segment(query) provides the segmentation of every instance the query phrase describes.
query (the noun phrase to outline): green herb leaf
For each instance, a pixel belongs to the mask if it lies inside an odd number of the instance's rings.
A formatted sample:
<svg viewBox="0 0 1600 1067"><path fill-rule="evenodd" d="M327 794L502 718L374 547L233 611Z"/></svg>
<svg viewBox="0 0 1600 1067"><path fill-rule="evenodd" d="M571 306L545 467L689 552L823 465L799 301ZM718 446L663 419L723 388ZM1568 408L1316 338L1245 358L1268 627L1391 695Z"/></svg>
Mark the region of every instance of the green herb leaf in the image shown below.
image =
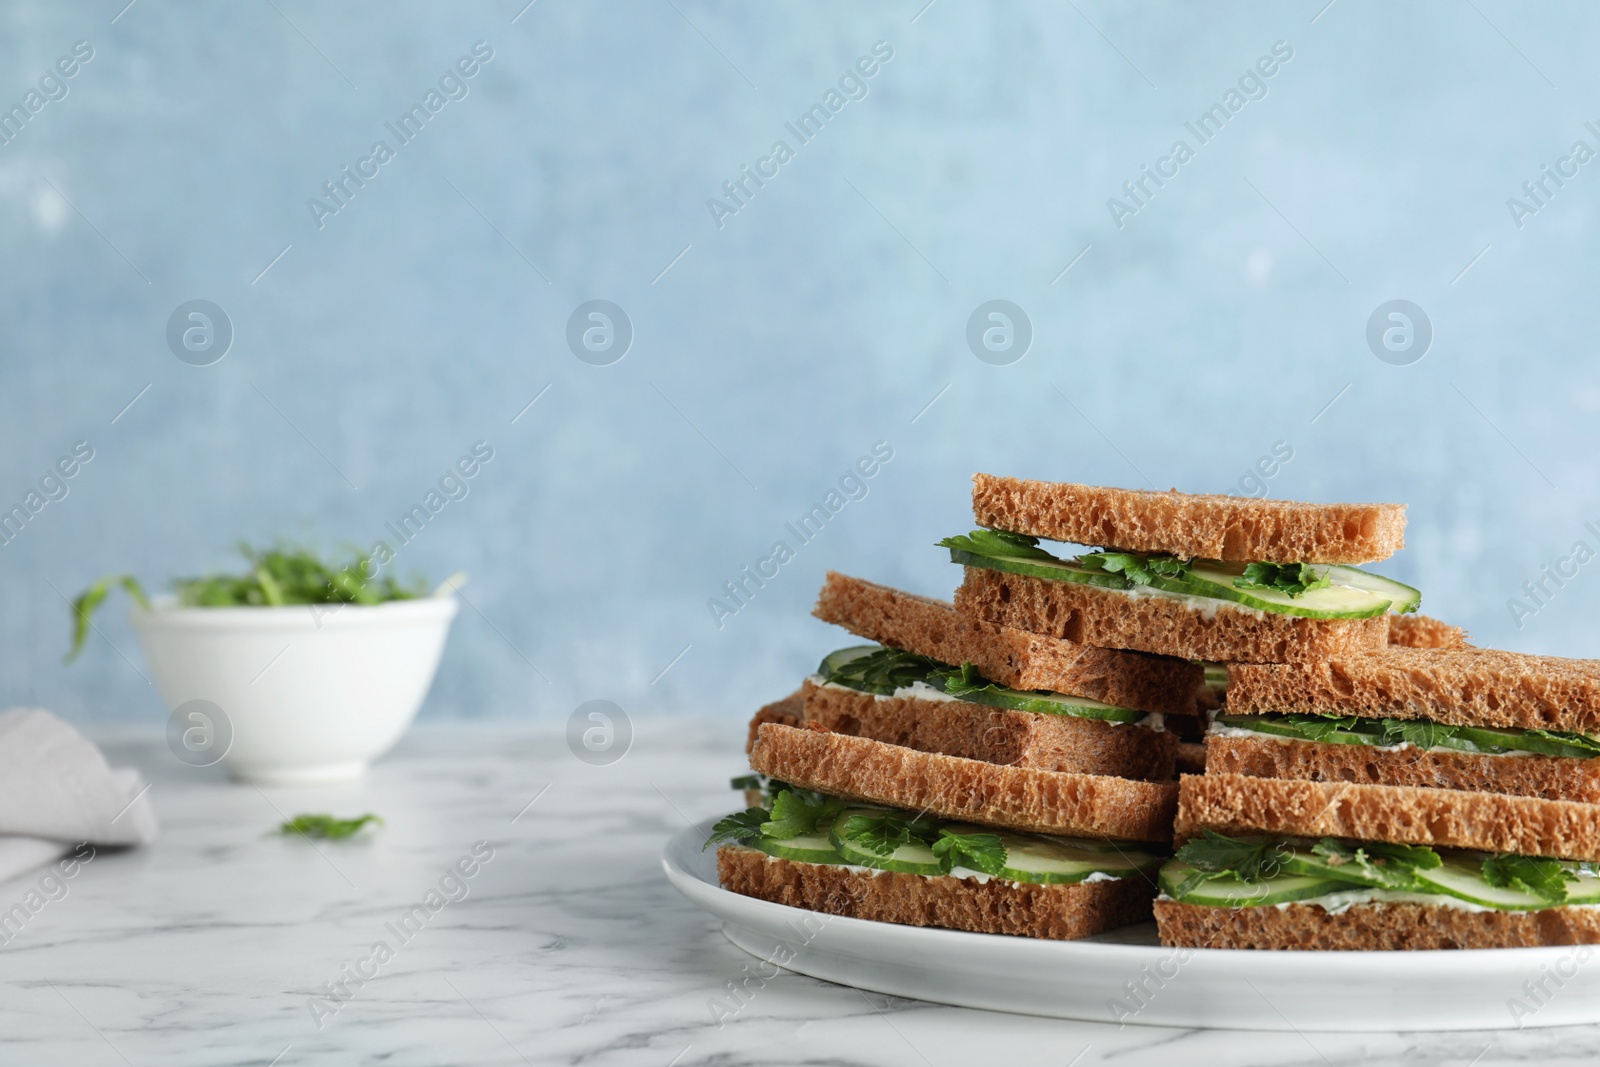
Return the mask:
<svg viewBox="0 0 1600 1067"><path fill-rule="evenodd" d="M1561 732L1534 729L1525 731L1524 736L1547 741L1557 745L1579 750L1584 753L1600 755L1600 740L1579 733Z"/></svg>
<svg viewBox="0 0 1600 1067"><path fill-rule="evenodd" d="M370 823L380 825L384 822L379 816L370 813L351 819L340 819L327 814L300 814L280 825L279 832L286 835L299 834L309 837L329 839L341 839L353 836Z"/></svg>
<svg viewBox="0 0 1600 1067"><path fill-rule="evenodd" d="M1246 565L1242 576L1234 580L1234 587L1242 589L1264 589L1282 592L1292 598L1297 597L1308 591L1329 587L1332 580L1325 575L1319 576L1316 567L1307 563L1285 564L1257 562Z"/></svg>
<svg viewBox="0 0 1600 1067"><path fill-rule="evenodd" d="M1568 882L1576 880L1577 875L1555 859L1514 855L1497 855L1484 859L1481 869L1484 879L1492 886L1499 888L1511 888L1531 893L1551 903L1559 904L1568 898Z"/></svg>
<svg viewBox="0 0 1600 1067"><path fill-rule="evenodd" d="M1425 870L1439 867L1444 861L1432 847L1380 842L1368 842L1363 847L1370 856L1391 860L1418 870Z"/></svg>
<svg viewBox="0 0 1600 1067"><path fill-rule="evenodd" d="M245 542L238 546L248 565L243 575L216 575L174 579L171 584L181 607L275 606L348 603L373 604L419 597L427 593L426 582L403 583L391 575L379 575L383 567L369 554L358 550L345 565L324 563L310 548L282 545L258 551ZM66 659L70 663L82 651L94 613L114 586L122 587L147 611L151 605L141 585L130 575L113 575L96 580L73 603L73 641Z"/></svg>
<svg viewBox="0 0 1600 1067"><path fill-rule="evenodd" d="M1274 877L1279 873L1287 848L1282 843L1259 837L1232 838L1204 828L1201 837L1191 839L1175 852L1176 858L1207 874L1229 874L1245 882L1256 882Z"/></svg>
<svg viewBox="0 0 1600 1067"><path fill-rule="evenodd" d="M120 586L143 608L149 610L150 603L140 583L130 574L104 576L94 582L72 602L73 623L71 647L63 662L70 663L80 654L86 642L93 615L105 599L113 587Z"/></svg>
<svg viewBox="0 0 1600 1067"><path fill-rule="evenodd" d="M770 812L769 820L761 829L762 835L784 840L815 831L819 822L836 814L843 807L843 802L804 790L785 789L774 796Z"/></svg>
<svg viewBox="0 0 1600 1067"><path fill-rule="evenodd" d="M743 812L726 816L715 824L711 835L703 847L702 852L713 845L725 842L742 842L751 840L762 836L762 827L767 822L769 814L765 808L753 807Z"/></svg>
<svg viewBox="0 0 1600 1067"><path fill-rule="evenodd" d="M1004 531L987 529L975 529L970 534L947 537L938 542L936 546L991 557L1006 557L1030 559L1058 559L1054 555L1037 547L1038 538Z"/></svg>
<svg viewBox="0 0 1600 1067"><path fill-rule="evenodd" d="M1330 838L1322 838L1310 851L1323 858L1329 866L1350 876L1352 880L1386 889L1407 890L1415 888L1414 867L1395 855L1379 853L1374 845L1353 845ZM1434 861L1427 866L1437 866L1440 858L1430 849L1421 849Z"/></svg>
<svg viewBox="0 0 1600 1067"><path fill-rule="evenodd" d="M828 658L818 667L818 673L827 681L860 691L881 695L890 695L919 681L927 681L932 671L946 667L937 661L895 649L884 647L873 652L856 657L830 669Z"/></svg>
<svg viewBox="0 0 1600 1067"><path fill-rule="evenodd" d="M1449 727L1427 720L1399 720L1386 718L1379 722L1383 730L1383 744L1390 745L1408 743L1422 749L1436 748L1454 736L1454 731Z"/></svg>
<svg viewBox="0 0 1600 1067"><path fill-rule="evenodd" d="M753 773L732 778L729 786L735 790L750 791L765 791L768 780L764 774Z"/></svg>
<svg viewBox="0 0 1600 1067"><path fill-rule="evenodd" d="M244 575L218 575L175 579L172 584L182 606L271 606L348 603L373 604L419 597L427 593L426 582L403 583L390 574L379 575L383 568L370 554L358 551L343 565L325 562L309 547L282 544L262 551L242 542L238 549L249 565Z"/></svg>
<svg viewBox="0 0 1600 1067"><path fill-rule="evenodd" d="M891 856L898 848L914 841L930 842L935 838L935 829L932 823L919 816L908 818L897 812L887 812L880 816L857 815L847 818L839 830L841 837L868 852L881 857Z"/></svg>
<svg viewBox="0 0 1600 1067"><path fill-rule="evenodd" d="M965 662L958 668L948 668L932 671L929 677L930 682L942 687L946 694L955 697L963 697L993 687L992 683L982 677L971 662Z"/></svg>
<svg viewBox="0 0 1600 1067"><path fill-rule="evenodd" d="M957 866L996 876L1004 868L1007 857L1007 851L999 836L986 833L968 834L952 833L947 830L940 830L940 837L932 845L932 850L942 869L947 875Z"/></svg>
<svg viewBox="0 0 1600 1067"><path fill-rule="evenodd" d="M1097 552L1080 555L1073 561L1086 569L1119 574L1135 585L1149 585L1157 577L1181 581L1190 571L1190 562L1170 555L1146 555L1116 552Z"/></svg>

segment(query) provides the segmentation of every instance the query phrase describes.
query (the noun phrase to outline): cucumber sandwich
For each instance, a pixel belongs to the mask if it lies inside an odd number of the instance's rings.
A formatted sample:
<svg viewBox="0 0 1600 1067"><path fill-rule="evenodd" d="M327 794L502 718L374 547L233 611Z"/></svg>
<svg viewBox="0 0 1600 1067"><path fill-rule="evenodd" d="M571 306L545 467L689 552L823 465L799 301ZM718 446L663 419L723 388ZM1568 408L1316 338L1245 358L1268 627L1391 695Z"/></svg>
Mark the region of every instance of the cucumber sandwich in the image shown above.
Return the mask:
<svg viewBox="0 0 1600 1067"><path fill-rule="evenodd" d="M983 528L939 542L966 571L955 605L966 615L1087 644L1220 662L1304 662L1384 648L1388 640L1388 615L1416 612L1422 598L1418 590L1355 565L1383 560L1403 544L1404 508L1397 505L1319 505L1223 496L1143 492L980 476L974 479L974 517ZM1040 547L1040 537L1100 548L1071 557Z"/></svg>
<svg viewBox="0 0 1600 1067"><path fill-rule="evenodd" d="M974 531L939 542L964 572L952 604L829 572L813 614L858 638L828 654L794 694L760 710L750 724L746 811L723 820L713 835L721 884L734 892L832 914L982 932L1072 939L1154 915L1163 943L1186 947L1380 949L1522 946L1600 942L1600 663L1475 649L1458 628L1418 615L1419 591L1369 569L1404 546L1401 505L1313 504L1025 481L978 474L973 485Z"/></svg>
<svg viewBox="0 0 1600 1067"><path fill-rule="evenodd" d="M1196 720L1204 667L1183 660L1085 645L961 615L951 604L829 572L813 614L869 641L829 653L798 692L757 712L746 747L755 776L737 780L752 807L717 824L719 880L731 891L813 910L891 922L1059 939L1077 938L1150 917L1155 871L1167 849L1176 804L1174 715Z"/></svg>
<svg viewBox="0 0 1600 1067"><path fill-rule="evenodd" d="M1492 792L1600 804L1600 662L1530 655L1476 648L1436 649L1392 648L1380 654L1309 665L1231 665L1226 712L1216 716L1206 735L1207 767L1224 773Z"/></svg>
<svg viewBox="0 0 1600 1067"><path fill-rule="evenodd" d="M1183 780L1175 831L1181 845L1159 873L1160 891L1154 910L1164 944L1223 948L1388 949L1516 947L1600 941L1600 806L1579 803L1450 790L1252 778L1209 770Z"/></svg>
<svg viewBox="0 0 1600 1067"><path fill-rule="evenodd" d="M733 786L760 794L760 804L718 821L705 847L718 846L719 879L730 890L780 903L857 918L985 932L1062 939L1077 938L1148 917L1162 854L1138 843L1018 832L821 794L757 775L733 780Z"/></svg>
<svg viewBox="0 0 1600 1067"><path fill-rule="evenodd" d="M828 655L800 691L806 723L926 751L1021 767L1149 779L1172 778L1176 739L1163 728L1169 715L1193 716L1204 673L1198 665L1155 656L1089 647L963 617L949 604L829 572L814 614L880 644L847 646Z"/></svg>

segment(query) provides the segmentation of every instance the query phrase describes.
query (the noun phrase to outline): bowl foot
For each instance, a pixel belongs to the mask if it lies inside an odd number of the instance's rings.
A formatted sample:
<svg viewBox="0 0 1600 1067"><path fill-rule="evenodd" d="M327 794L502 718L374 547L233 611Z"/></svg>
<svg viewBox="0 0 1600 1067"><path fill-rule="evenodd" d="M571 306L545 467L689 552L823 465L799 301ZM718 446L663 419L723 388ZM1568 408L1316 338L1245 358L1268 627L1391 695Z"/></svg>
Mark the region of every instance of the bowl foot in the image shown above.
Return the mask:
<svg viewBox="0 0 1600 1067"><path fill-rule="evenodd" d="M265 785L319 785L351 782L361 779L368 765L364 760L299 767L229 767L232 777L243 782Z"/></svg>

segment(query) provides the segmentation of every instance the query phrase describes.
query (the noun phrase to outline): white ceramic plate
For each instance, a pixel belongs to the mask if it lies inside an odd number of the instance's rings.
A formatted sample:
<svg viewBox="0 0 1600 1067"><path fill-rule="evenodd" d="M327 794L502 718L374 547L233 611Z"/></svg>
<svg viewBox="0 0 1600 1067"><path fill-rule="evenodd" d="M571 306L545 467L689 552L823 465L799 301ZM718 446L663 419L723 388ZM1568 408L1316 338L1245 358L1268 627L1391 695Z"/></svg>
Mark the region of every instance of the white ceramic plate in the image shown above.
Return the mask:
<svg viewBox="0 0 1600 1067"><path fill-rule="evenodd" d="M722 920L724 935L745 952L802 974L888 994L967 1007L1109 1023L1283 1031L1477 1030L1600 1022L1600 946L1490 950L1391 952L1295 952L1164 948L1157 942L1153 922L1078 941L1054 941L923 928L824 915L734 894L717 885L714 851L701 852L714 819L672 837L661 855L667 878L688 899Z"/></svg>

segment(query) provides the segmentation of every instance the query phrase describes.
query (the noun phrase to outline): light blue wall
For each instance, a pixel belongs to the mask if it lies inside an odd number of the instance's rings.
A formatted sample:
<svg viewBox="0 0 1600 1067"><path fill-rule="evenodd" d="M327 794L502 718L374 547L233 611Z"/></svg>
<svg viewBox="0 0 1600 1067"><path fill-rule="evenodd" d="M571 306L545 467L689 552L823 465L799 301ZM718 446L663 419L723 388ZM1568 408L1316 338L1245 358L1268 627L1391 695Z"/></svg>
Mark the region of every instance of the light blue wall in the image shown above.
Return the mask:
<svg viewBox="0 0 1600 1067"><path fill-rule="evenodd" d="M787 691L839 638L806 614L826 567L948 595L959 576L930 543L967 526L967 477L974 471L1225 492L1281 440L1294 456L1269 483L1272 496L1409 502L1409 546L1385 570L1426 590L1426 609L1509 648L1590 655L1600 643L1596 562L1519 629L1505 602L1597 522L1596 210L1600 162L1590 163L1518 227L1506 202L1600 121L1599 15L1591 5L1309 3L1233 5L909 2L890 4L535 3L430 4L184 3L89 4L13 2L0 11L0 105L19 100L80 39L94 56L0 153L0 503L11 504L80 439L95 457L0 554L0 699L45 704L80 720L160 721L159 699L105 640L66 670L67 596L101 572L131 570L153 581L227 563L232 540L287 534L369 543L480 439L495 458L401 555L401 570L474 575L427 714L563 719L580 700L608 697L646 720L678 710L738 716ZM879 440L894 458L744 609L717 628L706 604ZM306 203L480 40L494 57L320 229ZM237 331L226 359L205 368L179 362L163 338L171 311L192 298L219 303ZM1395 297L1421 304L1436 333L1425 359L1406 367L1379 362L1363 338L1372 309ZM1020 304L1035 330L1031 351L1010 367L980 363L963 340L969 313L996 297ZM597 297L623 306L637 334L621 362L593 367L566 348L568 314ZM881 40L894 54L809 144L785 130ZM1186 129L1278 41L1293 55L1206 145ZM1119 228L1106 201L1181 138L1196 154ZM795 158L719 227L706 201L783 139ZM104 624L109 642L139 662L121 617Z"/></svg>

